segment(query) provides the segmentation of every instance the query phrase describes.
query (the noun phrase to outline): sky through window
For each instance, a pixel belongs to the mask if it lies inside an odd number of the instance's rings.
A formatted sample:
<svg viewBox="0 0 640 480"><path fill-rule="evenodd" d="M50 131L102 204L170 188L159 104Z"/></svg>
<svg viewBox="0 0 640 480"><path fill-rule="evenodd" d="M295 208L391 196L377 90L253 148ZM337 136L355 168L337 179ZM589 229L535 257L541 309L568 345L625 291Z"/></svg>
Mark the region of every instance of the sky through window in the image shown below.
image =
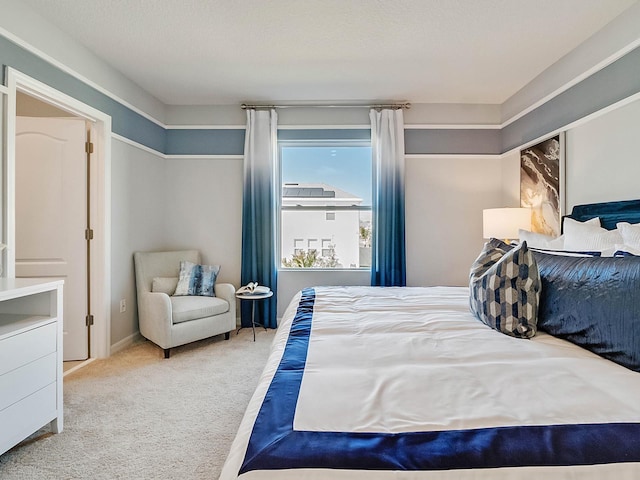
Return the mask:
<svg viewBox="0 0 640 480"><path fill-rule="evenodd" d="M282 183L324 183L353 194L363 199L362 206L371 206L372 175L371 162L371 147L364 146L283 146L281 155Z"/></svg>

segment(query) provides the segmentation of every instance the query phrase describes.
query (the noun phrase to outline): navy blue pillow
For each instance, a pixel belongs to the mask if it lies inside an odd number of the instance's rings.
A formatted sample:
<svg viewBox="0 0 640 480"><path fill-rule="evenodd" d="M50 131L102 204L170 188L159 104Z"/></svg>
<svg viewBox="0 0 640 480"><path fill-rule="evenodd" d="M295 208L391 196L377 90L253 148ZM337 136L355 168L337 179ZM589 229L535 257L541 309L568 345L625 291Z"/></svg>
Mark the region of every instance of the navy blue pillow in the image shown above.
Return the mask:
<svg viewBox="0 0 640 480"><path fill-rule="evenodd" d="M569 341L635 371L640 371L640 257L567 257L534 252L542 283L538 317L538 328L555 336Z"/></svg>

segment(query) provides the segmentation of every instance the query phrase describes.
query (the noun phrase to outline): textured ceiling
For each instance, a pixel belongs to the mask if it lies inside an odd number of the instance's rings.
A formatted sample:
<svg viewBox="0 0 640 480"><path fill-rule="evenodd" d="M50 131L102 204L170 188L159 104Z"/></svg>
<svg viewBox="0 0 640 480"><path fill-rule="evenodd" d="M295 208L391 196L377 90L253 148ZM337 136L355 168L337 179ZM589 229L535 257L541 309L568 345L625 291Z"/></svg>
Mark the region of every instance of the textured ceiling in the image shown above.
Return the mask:
<svg viewBox="0 0 640 480"><path fill-rule="evenodd" d="M23 0L45 17L165 104L190 105L226 104L247 101L339 101L406 100L416 103L502 103L552 64L637 1L631 0L110 0Z"/></svg>

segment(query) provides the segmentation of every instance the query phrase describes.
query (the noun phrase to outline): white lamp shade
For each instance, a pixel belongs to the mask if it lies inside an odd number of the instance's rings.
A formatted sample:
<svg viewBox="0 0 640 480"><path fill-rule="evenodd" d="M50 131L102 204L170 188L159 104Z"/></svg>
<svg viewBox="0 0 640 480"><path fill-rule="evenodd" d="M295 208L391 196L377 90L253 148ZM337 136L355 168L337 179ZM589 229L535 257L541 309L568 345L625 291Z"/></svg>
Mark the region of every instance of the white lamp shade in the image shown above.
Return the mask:
<svg viewBox="0 0 640 480"><path fill-rule="evenodd" d="M520 229L526 230L530 230L531 226L531 209L527 208L498 208L494 209L487 209L483 210L483 238L513 239L518 238Z"/></svg>

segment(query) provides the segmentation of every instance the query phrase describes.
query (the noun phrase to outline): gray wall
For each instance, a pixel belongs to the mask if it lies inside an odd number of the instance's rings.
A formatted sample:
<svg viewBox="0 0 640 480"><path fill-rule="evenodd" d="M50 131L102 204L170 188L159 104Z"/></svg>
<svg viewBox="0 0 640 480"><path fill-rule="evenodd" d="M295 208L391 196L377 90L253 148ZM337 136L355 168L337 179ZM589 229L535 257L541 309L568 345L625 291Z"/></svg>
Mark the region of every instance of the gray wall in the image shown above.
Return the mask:
<svg viewBox="0 0 640 480"><path fill-rule="evenodd" d="M111 241L111 341L112 345L138 332L134 271L132 255L134 251L158 250L165 247L165 159L117 140L112 140ZM119 305L120 299L126 299L127 311L120 314Z"/></svg>
<svg viewBox="0 0 640 480"><path fill-rule="evenodd" d="M112 253L111 344L127 339L138 331L134 270L132 254L136 251L195 248L201 251L204 262L222 265L219 280L239 286L240 280L242 166L242 160L190 159L168 160L118 140L112 140ZM126 299L127 311L120 314L119 305L121 299Z"/></svg>
<svg viewBox="0 0 640 480"><path fill-rule="evenodd" d="M239 286L240 275L242 159L176 159L164 160L118 142L114 142L113 202L114 250L112 337L115 343L138 329L131 311L123 315L118 312L119 291L133 292L132 272L123 271L116 258L116 237L127 238L121 225L135 231L129 234L140 249L193 247L202 250L205 261L222 265L220 280ZM463 285L467 283L468 269L483 244L481 219L483 209L504 206L517 206L519 202L519 152L515 150L502 156L408 156L407 161L407 251L408 257L407 278L409 286L448 285ZM636 179L640 177L640 163L634 160L640 146L636 127L640 122L640 102L635 102L567 131L567 200L569 208L577 203L640 197ZM301 288L314 285L368 284L369 272L281 272L279 279L279 316L283 313L290 298ZM193 192L206 192L206 199L200 194L195 202ZM120 163L124 161L137 162L127 168ZM137 201L131 196L142 186ZM123 214L116 216L118 202ZM134 247L121 255L130 255Z"/></svg>
<svg viewBox="0 0 640 480"><path fill-rule="evenodd" d="M204 262L221 265L219 281L240 286L242 203L242 183L243 159L217 159L171 159L166 161L166 168L164 172L164 188L162 193L164 200L164 227L163 236L166 246L172 249L193 248L200 250Z"/></svg>
<svg viewBox="0 0 640 480"><path fill-rule="evenodd" d="M636 199L640 198L640 161L638 157L640 146L640 99L586 121L566 131L566 174L565 178L566 208L568 214L576 204ZM503 203L508 206L517 206L519 201L519 151L517 150L503 156Z"/></svg>
<svg viewBox="0 0 640 480"><path fill-rule="evenodd" d="M407 253L407 282L408 286L467 285L470 266L477 256L483 244L482 233L482 209L502 206L502 163L498 157L447 157L435 158L408 158L406 168L406 231Z"/></svg>
<svg viewBox="0 0 640 480"><path fill-rule="evenodd" d="M568 212L575 205L580 204L607 201L635 199L640 198L640 99L630 104L601 116L568 131L566 137L567 166L566 185Z"/></svg>

